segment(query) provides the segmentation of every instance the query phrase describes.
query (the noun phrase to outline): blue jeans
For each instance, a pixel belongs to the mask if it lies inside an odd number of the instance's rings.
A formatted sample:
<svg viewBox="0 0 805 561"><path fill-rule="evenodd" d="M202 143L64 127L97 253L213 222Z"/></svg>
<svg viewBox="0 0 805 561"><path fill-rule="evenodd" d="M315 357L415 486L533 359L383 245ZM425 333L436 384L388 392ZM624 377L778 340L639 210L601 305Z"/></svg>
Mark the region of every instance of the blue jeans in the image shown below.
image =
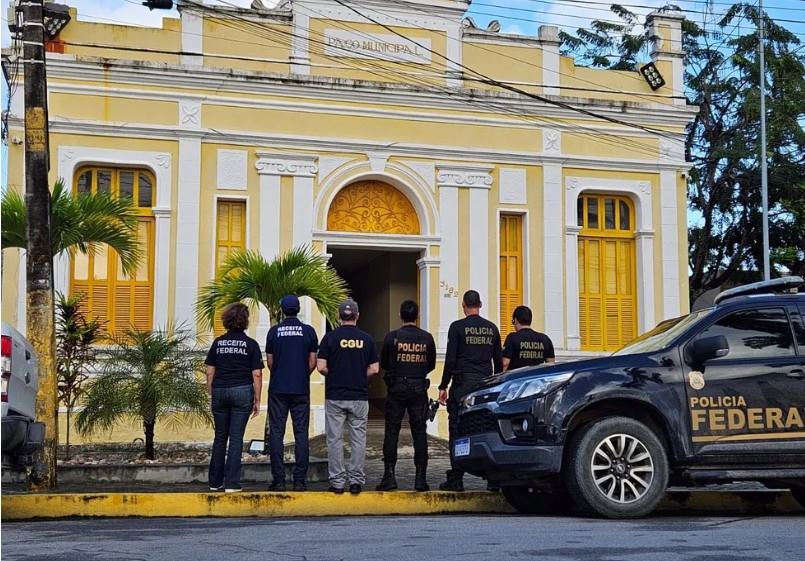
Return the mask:
<svg viewBox="0 0 805 561"><path fill-rule="evenodd" d="M243 442L246 425L253 408L254 390L252 384L234 387L212 389L212 410L215 428L215 435L212 449L209 473L209 486L217 488L223 484L226 489L238 488L240 484Z"/></svg>
<svg viewBox="0 0 805 561"><path fill-rule="evenodd" d="M293 477L295 483L306 482L309 460L309 448L308 433L310 409L309 395L302 395L280 394L269 392L270 463L274 482L280 483L285 481L284 453L284 437L289 411L291 416L295 443L295 465Z"/></svg>

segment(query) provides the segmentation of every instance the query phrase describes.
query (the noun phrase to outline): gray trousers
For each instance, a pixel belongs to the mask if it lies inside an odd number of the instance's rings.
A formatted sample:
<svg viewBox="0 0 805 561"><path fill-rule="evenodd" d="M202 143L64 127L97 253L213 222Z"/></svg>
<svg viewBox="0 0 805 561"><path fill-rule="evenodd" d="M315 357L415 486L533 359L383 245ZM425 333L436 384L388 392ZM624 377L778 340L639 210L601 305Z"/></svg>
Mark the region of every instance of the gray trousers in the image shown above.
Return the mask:
<svg viewBox="0 0 805 561"><path fill-rule="evenodd" d="M329 479L331 487L344 488L347 483L365 485L365 472L366 438L369 406L368 401L358 400L325 400L325 419L328 456ZM348 428L351 453L349 463L345 469L344 460L344 442L343 435L345 422Z"/></svg>

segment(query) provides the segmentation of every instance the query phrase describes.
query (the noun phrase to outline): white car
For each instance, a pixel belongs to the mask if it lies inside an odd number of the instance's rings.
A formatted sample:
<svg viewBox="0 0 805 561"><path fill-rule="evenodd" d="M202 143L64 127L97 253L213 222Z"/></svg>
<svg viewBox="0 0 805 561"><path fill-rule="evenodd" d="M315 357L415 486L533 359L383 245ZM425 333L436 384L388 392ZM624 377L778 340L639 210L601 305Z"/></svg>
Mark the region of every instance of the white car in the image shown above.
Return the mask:
<svg viewBox="0 0 805 561"><path fill-rule="evenodd" d="M35 421L35 406L38 381L38 368L36 354L27 339L9 324L2 322L1 360L2 374L2 467L20 467L32 462L35 454L42 448L44 437L44 424Z"/></svg>

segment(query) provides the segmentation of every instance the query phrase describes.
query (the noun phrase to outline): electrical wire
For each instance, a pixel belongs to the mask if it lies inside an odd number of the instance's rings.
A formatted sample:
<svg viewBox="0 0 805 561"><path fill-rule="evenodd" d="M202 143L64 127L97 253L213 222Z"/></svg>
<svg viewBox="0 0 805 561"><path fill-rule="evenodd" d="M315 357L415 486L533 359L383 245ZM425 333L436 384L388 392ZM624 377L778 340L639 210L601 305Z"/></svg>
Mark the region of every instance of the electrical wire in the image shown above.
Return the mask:
<svg viewBox="0 0 805 561"><path fill-rule="evenodd" d="M572 125L585 132L581 134L594 135L601 141L622 148L624 144L653 157L656 157L656 152L648 150L645 145L623 136L603 133L595 129L591 129L578 125ZM546 120L532 114L528 114L530 118L524 118L522 112L513 110L509 107L502 107L493 103L485 102L487 108L491 107L498 113L503 112L532 124L534 120L555 127L559 124L555 121ZM425 83L424 86L430 89L437 89L455 98L457 91L440 87L432 83ZM337 27L340 23L342 29L348 29L369 38L370 36L342 22L337 22ZM214 13L221 11L214 7L205 5L196 5ZM475 97L462 100L477 105L483 103ZM259 23L240 17L246 23L255 26L261 27ZM230 12L220 12L229 17L238 17ZM326 44L311 38L310 41L315 43ZM393 82L399 81L397 76L393 75ZM358 66L359 70L367 70ZM279 30L273 29L271 31L277 32ZM440 73L439 78L444 78ZM569 134L580 134L569 132ZM383 71L388 72L384 67Z"/></svg>

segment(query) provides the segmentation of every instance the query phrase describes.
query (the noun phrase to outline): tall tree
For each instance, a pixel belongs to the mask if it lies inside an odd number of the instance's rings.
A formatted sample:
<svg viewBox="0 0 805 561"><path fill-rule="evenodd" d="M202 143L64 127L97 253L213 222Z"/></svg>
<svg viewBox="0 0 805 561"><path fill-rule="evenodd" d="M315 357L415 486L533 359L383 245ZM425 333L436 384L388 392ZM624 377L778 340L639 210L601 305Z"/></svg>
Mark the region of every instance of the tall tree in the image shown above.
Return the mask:
<svg viewBox="0 0 805 561"><path fill-rule="evenodd" d="M118 197L110 193L72 194L64 185L63 180L58 180L53 189L51 203L51 237L52 255L56 256L64 251L88 254L93 252L99 244L108 244L120 257L124 272L134 273L142 256L137 235L138 209L131 199ZM2 224L2 248L25 248L27 243L26 225L27 221L27 209L23 195L10 189L3 193L0 217Z"/></svg>
<svg viewBox="0 0 805 561"><path fill-rule="evenodd" d="M762 219L761 215L759 73L757 27L760 15L757 5L737 2L716 21L707 26L687 19L683 26L683 41L686 52L686 92L691 102L700 109L687 131L686 154L692 165L688 187L691 224L689 234L690 289L694 298L706 290L721 286L740 270L757 271L762 263ZM765 50L767 93L768 149L771 255L773 270L778 273L787 270L795 274L805 274L805 132L802 125L805 114L805 53L798 37L763 13L766 32ZM636 15L616 3L610 8L624 23L594 22L589 30L579 30L576 35L562 34L564 52L575 56L586 64L606 68L633 69L636 63L647 61L650 39Z"/></svg>

